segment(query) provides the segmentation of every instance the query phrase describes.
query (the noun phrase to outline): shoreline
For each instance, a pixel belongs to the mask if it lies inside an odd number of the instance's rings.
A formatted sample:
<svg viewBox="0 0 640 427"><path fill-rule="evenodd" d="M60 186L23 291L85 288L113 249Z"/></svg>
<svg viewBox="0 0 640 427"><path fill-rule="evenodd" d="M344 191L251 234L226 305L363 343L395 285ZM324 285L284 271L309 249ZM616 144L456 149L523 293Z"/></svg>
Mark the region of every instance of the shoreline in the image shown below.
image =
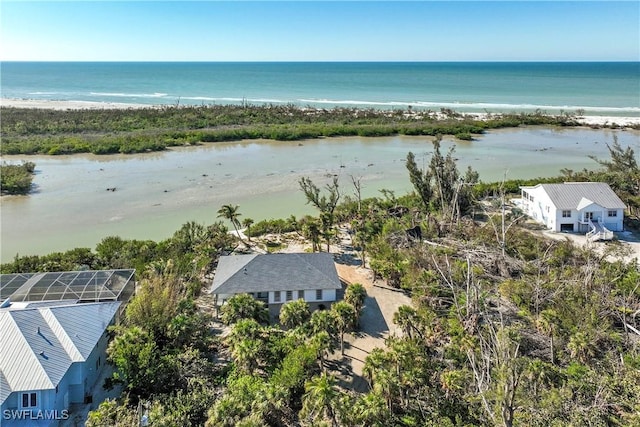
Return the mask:
<svg viewBox="0 0 640 427"><path fill-rule="evenodd" d="M419 159L430 151L424 137L400 135L388 137L341 137L333 139L298 141L255 140L224 142L195 146L176 147L166 151L132 154L96 155L87 153L53 156L44 154L35 156L19 155L6 156L5 160L15 162L26 160L36 163L35 192L28 196L3 196L0 259L9 262L15 254L42 254L80 247L94 247L106 236L116 235L126 239L163 240L189 220L209 225L215 218L217 209L224 204L240 205L243 216L259 220L273 218L300 217L313 212L297 185L300 178L307 177L318 183L325 183L334 175L340 175L346 191L351 175L361 178L363 197L379 196L379 189L386 189L402 195L411 189L404 162L407 152L419 153ZM574 170L593 169L597 164L589 157L608 158L606 143L617 135L621 144L636 146L640 132L579 127L564 128L522 127L497 129L478 137L478 143L458 143L453 136L444 136L442 148L446 150L455 145L458 165L461 170L472 166L486 183L503 179L528 179L540 176L556 176L563 167Z"/></svg>
<svg viewBox="0 0 640 427"><path fill-rule="evenodd" d="M76 110L127 109L160 108L172 106L168 104L164 105L108 102L84 101L52 100L20 99L0 98L0 106L14 108L46 109L55 110ZM577 122L585 126L610 126L612 125L624 127L631 126L640 126L640 117L616 116L585 115L576 117ZM485 120L490 116L498 116L510 113L460 113L464 115L472 117L478 120ZM440 113L434 112L435 116L438 118ZM420 111L415 111L414 114L420 114ZM547 114L551 117L555 114Z"/></svg>

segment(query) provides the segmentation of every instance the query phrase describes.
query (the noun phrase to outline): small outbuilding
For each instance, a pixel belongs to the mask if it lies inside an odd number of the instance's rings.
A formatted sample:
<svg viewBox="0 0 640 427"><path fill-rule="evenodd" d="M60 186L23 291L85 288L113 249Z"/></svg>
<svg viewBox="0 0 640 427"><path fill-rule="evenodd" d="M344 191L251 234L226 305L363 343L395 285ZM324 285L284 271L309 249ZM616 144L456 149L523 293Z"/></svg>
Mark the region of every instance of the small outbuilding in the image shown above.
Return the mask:
<svg viewBox="0 0 640 427"><path fill-rule="evenodd" d="M272 317L278 316L282 304L295 299L303 299L309 304L311 309L327 308L337 299L338 291L342 289L333 258L330 253L280 253L272 254L229 255L220 257L210 292L215 297L217 307L223 305L226 300L237 294L247 293L266 304Z"/></svg>
<svg viewBox="0 0 640 427"><path fill-rule="evenodd" d="M544 225L549 229L555 231L587 233L587 237L591 240L611 239L614 231L623 231L623 224L625 205L607 183L599 182L569 182L553 184L540 184L533 186L521 187L522 205L524 212L534 220Z"/></svg>

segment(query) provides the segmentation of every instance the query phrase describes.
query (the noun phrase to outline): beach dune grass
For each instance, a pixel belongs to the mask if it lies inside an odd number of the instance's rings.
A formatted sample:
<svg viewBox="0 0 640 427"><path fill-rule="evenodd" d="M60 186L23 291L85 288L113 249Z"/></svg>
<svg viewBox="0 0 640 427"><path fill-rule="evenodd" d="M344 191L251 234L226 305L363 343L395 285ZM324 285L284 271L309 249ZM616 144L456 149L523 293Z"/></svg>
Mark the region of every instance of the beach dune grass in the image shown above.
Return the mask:
<svg viewBox="0 0 640 427"><path fill-rule="evenodd" d="M4 107L0 109L2 119L0 126L3 142L0 149L0 154L45 154L49 155L83 153L106 154L160 151L172 146L191 145L214 142L262 139L288 141L327 137L350 136L375 137L398 135L452 135L464 140L472 139L474 134L481 134L489 129L534 125L577 126L575 116L570 114L548 115L543 112L493 115L481 118L471 115L464 115L450 111L386 110L343 108L323 109L268 105L260 106L213 105L201 106L58 110Z"/></svg>

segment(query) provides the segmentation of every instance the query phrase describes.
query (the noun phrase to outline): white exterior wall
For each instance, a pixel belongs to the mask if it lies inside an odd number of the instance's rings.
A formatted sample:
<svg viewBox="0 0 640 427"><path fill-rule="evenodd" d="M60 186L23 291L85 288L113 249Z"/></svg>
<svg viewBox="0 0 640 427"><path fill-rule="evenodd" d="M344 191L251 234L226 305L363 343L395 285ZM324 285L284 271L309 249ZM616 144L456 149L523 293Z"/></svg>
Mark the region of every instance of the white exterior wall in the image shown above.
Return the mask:
<svg viewBox="0 0 640 427"><path fill-rule="evenodd" d="M611 209L611 211L616 211L616 217L608 217L608 210L606 211L603 219L603 223L605 227L611 231L624 231L623 221L624 217L624 209Z"/></svg>
<svg viewBox="0 0 640 427"><path fill-rule="evenodd" d="M304 290L304 300L310 303L317 302L331 302L336 301L336 289L323 289L322 299L316 299L316 290ZM268 291L268 304L282 304L286 302L286 291L280 291L280 301L275 301L275 291ZM227 300L234 296L234 294L218 294L218 305L222 305ZM292 300L298 300L298 290L293 290Z"/></svg>
<svg viewBox="0 0 640 427"><path fill-rule="evenodd" d="M572 224L574 233L579 230L579 214L577 210L570 210L571 216L569 217L563 217L563 210L555 210L555 228L551 228L555 231L561 231L561 224Z"/></svg>
<svg viewBox="0 0 640 427"><path fill-rule="evenodd" d="M545 225L548 229L559 231L558 215L562 215L561 210L559 213L544 190L541 188L529 188L521 190L534 198L533 202L523 195L523 205L525 213L536 221Z"/></svg>
<svg viewBox="0 0 640 427"><path fill-rule="evenodd" d="M330 302L336 301L336 290L334 289L327 289L323 290L323 301L332 301Z"/></svg>
<svg viewBox="0 0 640 427"><path fill-rule="evenodd" d="M623 227L624 209L608 209L593 203L585 207L581 210L571 209L571 217L566 218L562 216L564 210L560 209L556 209L545 191L541 188L522 188L522 204L524 212L534 220L546 226L548 229L559 232L562 224L573 224L573 231L578 232L585 232L589 231L589 226L585 224L587 213L593 213L593 220L602 223L609 231L623 231ZM608 211L616 211L616 217L608 217ZM531 202L528 197L524 197L524 191L535 200Z"/></svg>
<svg viewBox="0 0 640 427"><path fill-rule="evenodd" d="M336 300L336 289L322 289L322 299L316 299L316 290L304 290L304 300L308 302L331 302ZM287 302L286 295L286 291L280 291L280 300L278 301L275 300L275 291L271 291L269 294L269 304L281 304ZM292 296L292 300L298 300L298 290L294 290Z"/></svg>

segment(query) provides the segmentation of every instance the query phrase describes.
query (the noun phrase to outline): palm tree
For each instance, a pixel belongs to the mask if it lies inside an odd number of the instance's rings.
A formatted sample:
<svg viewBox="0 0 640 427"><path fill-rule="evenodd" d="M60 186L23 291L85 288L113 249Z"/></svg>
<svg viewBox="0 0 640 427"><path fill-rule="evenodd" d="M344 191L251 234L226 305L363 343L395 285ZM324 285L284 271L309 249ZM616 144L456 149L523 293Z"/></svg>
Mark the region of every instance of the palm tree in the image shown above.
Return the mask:
<svg viewBox="0 0 640 427"><path fill-rule="evenodd" d="M303 230L305 237L312 241L312 251L315 252L320 250L320 236L321 234L320 225L317 219L311 218L305 222Z"/></svg>
<svg viewBox="0 0 640 427"><path fill-rule="evenodd" d="M248 229L246 234L249 242L251 242L250 237L251 239L251 225L255 224L254 223L254 220L251 218L245 218L242 222L242 226Z"/></svg>
<svg viewBox="0 0 640 427"><path fill-rule="evenodd" d="M254 319L242 319L232 327L230 332L225 339L225 341L229 349L236 366L241 370L250 374L258 367L261 353L263 350L259 337L262 332L261 326Z"/></svg>
<svg viewBox="0 0 640 427"><path fill-rule="evenodd" d="M550 349L551 363L554 364L554 336L557 332L559 321L558 315L556 311L552 309L548 309L541 311L537 319L536 324L537 329L549 336L550 340Z"/></svg>
<svg viewBox="0 0 640 427"><path fill-rule="evenodd" d="M352 305L344 301L340 301L333 304L331 311L332 315L334 316L336 328L339 334L341 352L344 356L344 335L353 329L357 321L357 313Z"/></svg>
<svg viewBox="0 0 640 427"><path fill-rule="evenodd" d="M353 410L357 419L361 425L366 425L379 426L384 425L389 421L390 415L385 398L381 394L379 390L375 390L363 395L358 398L353 406Z"/></svg>
<svg viewBox="0 0 640 427"><path fill-rule="evenodd" d="M281 307L281 309L279 317L281 325L288 329L292 329L303 325L308 322L311 316L308 303L301 299L287 302Z"/></svg>
<svg viewBox="0 0 640 427"><path fill-rule="evenodd" d="M333 337L336 331L336 322L335 318L331 312L326 310L318 310L311 313L310 324L311 333L316 334L325 330L329 335Z"/></svg>
<svg viewBox="0 0 640 427"><path fill-rule="evenodd" d="M324 361L329 352L333 351L333 341L330 335L327 331L321 331L314 334L310 339L310 343L317 349L317 353L319 365L323 372L326 372L326 369L324 365Z"/></svg>
<svg viewBox="0 0 640 427"><path fill-rule="evenodd" d="M414 332L415 332L421 335L419 330L415 324L419 322L418 315L417 311L411 307L407 305L401 305L398 309L394 315L393 318L394 323L401 327L403 334L409 338L414 338Z"/></svg>
<svg viewBox="0 0 640 427"><path fill-rule="evenodd" d="M305 393L302 399L303 406L300 414L301 418L315 420L320 417L330 420L332 427L337 425L336 408L339 396L339 392L336 386L337 381L333 376L323 373L318 376L311 378L305 385Z"/></svg>
<svg viewBox="0 0 640 427"><path fill-rule="evenodd" d="M253 373L258 366L259 355L262 350L260 344L257 340L245 339L244 340L237 342L230 350L236 365L240 369L249 374Z"/></svg>
<svg viewBox="0 0 640 427"><path fill-rule="evenodd" d="M252 319L260 323L268 324L269 320L269 313L267 308L263 302L257 300L248 294L244 293L245 294L238 294L228 299L221 309L223 323L228 324L232 324L244 319Z"/></svg>
<svg viewBox="0 0 640 427"><path fill-rule="evenodd" d="M366 356L365 361L363 368L363 374L369 383L370 388L372 389L377 379L377 374L386 367L389 363L389 359L385 351L377 347L372 350L368 356Z"/></svg>
<svg viewBox="0 0 640 427"><path fill-rule="evenodd" d="M360 325L359 324L359 317L363 307L367 294L366 290L361 284L357 283L353 283L348 286L345 291L344 300L353 306L356 312L356 326Z"/></svg>
<svg viewBox="0 0 640 427"><path fill-rule="evenodd" d="M230 221L233 226L237 236L240 237L238 230L240 223L238 217L242 215L238 212L239 206L237 205L233 206L233 205L228 204L223 206L216 212L218 213L217 218L224 218Z"/></svg>

